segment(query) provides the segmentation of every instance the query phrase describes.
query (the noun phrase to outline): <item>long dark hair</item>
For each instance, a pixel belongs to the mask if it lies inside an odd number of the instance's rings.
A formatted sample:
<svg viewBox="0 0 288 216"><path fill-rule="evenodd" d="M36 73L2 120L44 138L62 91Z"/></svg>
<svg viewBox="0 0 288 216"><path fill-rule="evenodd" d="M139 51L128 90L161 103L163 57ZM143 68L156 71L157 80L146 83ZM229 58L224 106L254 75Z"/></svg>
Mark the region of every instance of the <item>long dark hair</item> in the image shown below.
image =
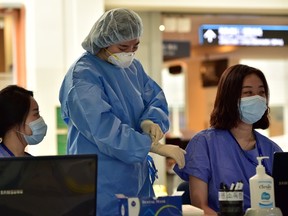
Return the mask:
<svg viewBox="0 0 288 216"><path fill-rule="evenodd" d="M219 129L230 129L237 126L239 122L240 118L239 107L242 91L242 87L243 83L245 77L251 74L255 74L260 78L263 83L267 100L267 105L268 107L269 95L269 88L265 77L262 71L258 69L245 65L237 64L226 69L221 76L219 83L213 110L211 114L210 121L210 126ZM260 120L253 124L253 128L267 129L270 125L269 118L269 107Z"/></svg>
<svg viewBox="0 0 288 216"><path fill-rule="evenodd" d="M33 92L25 89L25 88L15 85L9 85L0 91L0 137L2 137L3 138L6 133L12 128L17 125L21 125L25 124L25 121L28 115L30 109L31 97L33 97Z"/></svg>

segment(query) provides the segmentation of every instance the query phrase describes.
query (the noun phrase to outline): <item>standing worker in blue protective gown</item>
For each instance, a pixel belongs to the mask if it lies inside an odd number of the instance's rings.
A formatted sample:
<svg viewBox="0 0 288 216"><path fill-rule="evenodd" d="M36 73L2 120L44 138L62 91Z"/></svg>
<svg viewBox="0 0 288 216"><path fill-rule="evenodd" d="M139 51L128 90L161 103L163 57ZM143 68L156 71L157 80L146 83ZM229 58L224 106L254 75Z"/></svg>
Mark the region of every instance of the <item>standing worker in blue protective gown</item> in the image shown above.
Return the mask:
<svg viewBox="0 0 288 216"><path fill-rule="evenodd" d="M167 103L162 89L145 72L141 64L134 56L140 42L139 38L143 32L142 22L139 16L131 10L118 8L108 11L102 15L92 28L90 32L81 45L86 51L70 68L62 84L60 91L60 97L62 117L68 125L68 144L67 148L68 154L89 154L94 153L98 155L99 162L98 168L97 205L97 215L104 216L118 215L118 201L115 194L124 194L128 196L154 196L152 185L154 176L150 172L151 159L148 155L149 151L160 155L174 158L180 167L184 166L184 151L177 146L160 144L159 141L168 130L169 124Z"/></svg>

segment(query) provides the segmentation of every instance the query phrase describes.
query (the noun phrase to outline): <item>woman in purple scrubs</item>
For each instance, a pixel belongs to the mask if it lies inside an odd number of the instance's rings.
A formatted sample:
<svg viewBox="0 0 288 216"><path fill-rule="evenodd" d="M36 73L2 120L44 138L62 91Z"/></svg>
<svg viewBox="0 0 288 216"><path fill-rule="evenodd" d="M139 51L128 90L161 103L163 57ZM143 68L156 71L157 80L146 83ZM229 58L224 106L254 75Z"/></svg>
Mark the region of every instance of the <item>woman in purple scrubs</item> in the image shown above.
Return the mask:
<svg viewBox="0 0 288 216"><path fill-rule="evenodd" d="M210 123L210 128L202 131L195 135L190 141L186 149L187 154L185 156L186 164L183 170L176 165L174 169L177 174L184 180L189 182L190 192L190 196L192 204L204 210L205 214L217 215L219 211L218 192L220 188L220 184L223 183L229 186L239 181L243 181L244 203L244 212L250 205L249 178L255 175L257 163L256 156L268 156L270 159L262 161L267 173L271 175L272 169L273 152L282 151L280 147L275 143L255 130L256 129L267 129L270 123L268 118L269 110L268 104L269 98L269 88L264 74L258 69L245 65L238 64L230 67L224 71L219 81L218 88L213 110L211 114Z"/></svg>

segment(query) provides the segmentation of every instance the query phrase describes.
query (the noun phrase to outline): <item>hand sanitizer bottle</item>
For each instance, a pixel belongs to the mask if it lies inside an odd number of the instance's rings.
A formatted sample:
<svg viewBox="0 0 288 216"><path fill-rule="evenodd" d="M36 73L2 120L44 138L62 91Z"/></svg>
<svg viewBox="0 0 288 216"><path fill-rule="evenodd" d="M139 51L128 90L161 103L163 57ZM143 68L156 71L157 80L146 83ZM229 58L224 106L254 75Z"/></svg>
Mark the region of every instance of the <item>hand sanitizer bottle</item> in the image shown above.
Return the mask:
<svg viewBox="0 0 288 216"><path fill-rule="evenodd" d="M275 208L274 187L274 182L273 178L265 173L265 169L263 165L262 164L262 159L265 159L270 157L262 156L264 157L257 157L258 162L258 166L256 168L256 175L255 175L249 179L250 194L251 202L251 207L252 209L271 208Z"/></svg>

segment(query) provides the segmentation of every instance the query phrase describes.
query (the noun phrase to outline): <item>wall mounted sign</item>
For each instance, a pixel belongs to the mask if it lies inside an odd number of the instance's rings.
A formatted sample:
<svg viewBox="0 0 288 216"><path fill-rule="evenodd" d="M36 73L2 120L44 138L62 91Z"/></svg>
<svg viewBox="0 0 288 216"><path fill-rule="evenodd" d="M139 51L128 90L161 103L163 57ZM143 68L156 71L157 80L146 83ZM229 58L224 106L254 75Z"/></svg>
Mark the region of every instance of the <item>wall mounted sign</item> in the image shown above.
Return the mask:
<svg viewBox="0 0 288 216"><path fill-rule="evenodd" d="M288 26L262 25L216 25L205 24L200 26L199 31L199 43L202 45L223 45L246 46L270 46L268 47L275 46L288 46Z"/></svg>
<svg viewBox="0 0 288 216"><path fill-rule="evenodd" d="M163 57L164 61L175 59L183 58L187 58L190 57L190 42L188 41L163 41Z"/></svg>

